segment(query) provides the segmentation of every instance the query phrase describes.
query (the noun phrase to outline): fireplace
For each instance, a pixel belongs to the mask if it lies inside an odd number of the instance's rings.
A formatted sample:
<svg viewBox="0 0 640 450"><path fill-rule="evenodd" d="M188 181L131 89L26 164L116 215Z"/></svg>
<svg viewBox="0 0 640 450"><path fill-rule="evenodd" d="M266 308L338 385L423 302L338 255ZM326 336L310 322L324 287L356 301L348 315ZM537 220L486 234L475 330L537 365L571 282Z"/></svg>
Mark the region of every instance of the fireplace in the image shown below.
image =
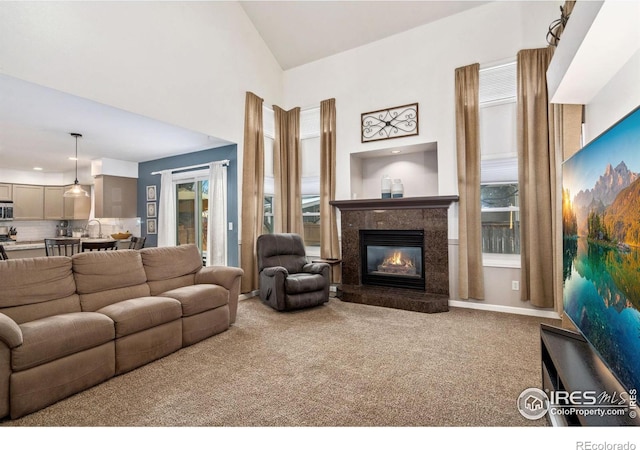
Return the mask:
<svg viewBox="0 0 640 450"><path fill-rule="evenodd" d="M342 279L337 289L337 296L343 301L429 313L448 312L449 292L449 273L448 208L459 198L452 196L433 197L408 197L393 199L363 199L334 201L330 203L341 210L342 248Z"/></svg>
<svg viewBox="0 0 640 450"><path fill-rule="evenodd" d="M360 230L361 279L363 285L370 285L413 289L425 291L425 274L423 260L424 230L368 230Z"/></svg>

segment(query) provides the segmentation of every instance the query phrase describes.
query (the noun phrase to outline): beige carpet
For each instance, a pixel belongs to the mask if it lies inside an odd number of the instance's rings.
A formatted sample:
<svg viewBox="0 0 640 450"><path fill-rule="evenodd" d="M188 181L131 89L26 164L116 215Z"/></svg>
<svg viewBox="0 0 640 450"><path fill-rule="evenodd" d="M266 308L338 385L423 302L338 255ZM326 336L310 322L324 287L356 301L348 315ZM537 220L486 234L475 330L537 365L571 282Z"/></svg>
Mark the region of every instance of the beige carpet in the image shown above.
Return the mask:
<svg viewBox="0 0 640 450"><path fill-rule="evenodd" d="M262 304L257 298L240 302L237 324L225 332L67 399L16 421L4 421L3 426L314 426L543 426L546 420L531 421L523 418L516 409L516 398L526 387L540 387L539 322L559 324L551 320L457 308L445 313L427 314L347 303L334 299L324 306L291 313L279 313Z"/></svg>

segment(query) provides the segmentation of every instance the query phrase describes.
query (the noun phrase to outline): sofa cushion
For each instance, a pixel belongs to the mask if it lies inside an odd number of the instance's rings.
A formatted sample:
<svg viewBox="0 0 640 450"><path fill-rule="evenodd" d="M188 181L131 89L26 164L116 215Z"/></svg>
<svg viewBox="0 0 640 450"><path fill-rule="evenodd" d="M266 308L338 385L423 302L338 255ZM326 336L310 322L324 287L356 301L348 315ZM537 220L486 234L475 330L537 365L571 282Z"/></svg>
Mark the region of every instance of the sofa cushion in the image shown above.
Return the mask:
<svg viewBox="0 0 640 450"><path fill-rule="evenodd" d="M151 247L140 250L140 253L148 281L152 281L165 280L180 277L198 272L202 267L202 257L197 247L193 244L168 247Z"/></svg>
<svg viewBox="0 0 640 450"><path fill-rule="evenodd" d="M123 301L101 308L98 312L107 316L112 319L115 324L115 332L116 338L122 337L179 319L182 314L180 302L176 299L164 297L143 297Z"/></svg>
<svg viewBox="0 0 640 450"><path fill-rule="evenodd" d="M318 274L299 273L297 274L290 274L285 279L285 289L287 294L296 294L325 289L324 288L326 284L326 280L322 275Z"/></svg>
<svg viewBox="0 0 640 450"><path fill-rule="evenodd" d="M13 371L22 371L105 343L115 338L114 322L105 315L89 312L78 312L53 316L25 323L20 325L23 336L23 344L13 349L11 362Z"/></svg>
<svg viewBox="0 0 640 450"><path fill-rule="evenodd" d="M146 283L146 276L139 252L134 250L119 250L106 252L87 252L76 254L72 258L74 276L83 311L95 311L110 304L142 296L148 296L150 292Z"/></svg>
<svg viewBox="0 0 640 450"><path fill-rule="evenodd" d="M72 272L71 257L42 257L40 258L31 258L15 259L4 261L0 265L0 280L2 280L0 292L0 310L19 323L33 321L51 315L81 311L78 298L75 294L76 288ZM51 309L31 308L27 305L35 305L66 298L66 301L58 302Z"/></svg>
<svg viewBox="0 0 640 450"><path fill-rule="evenodd" d="M193 285L179 288L164 292L160 296L173 298L181 302L182 307L182 316L187 317L228 304L229 291L220 286L214 285Z"/></svg>

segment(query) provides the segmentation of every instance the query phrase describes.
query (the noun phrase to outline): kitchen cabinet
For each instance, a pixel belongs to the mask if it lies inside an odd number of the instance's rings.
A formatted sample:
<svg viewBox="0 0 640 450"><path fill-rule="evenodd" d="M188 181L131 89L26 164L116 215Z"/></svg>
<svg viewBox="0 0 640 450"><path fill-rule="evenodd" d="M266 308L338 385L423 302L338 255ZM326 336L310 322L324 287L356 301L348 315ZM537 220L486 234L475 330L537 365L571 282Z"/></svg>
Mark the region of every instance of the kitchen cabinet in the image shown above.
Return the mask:
<svg viewBox="0 0 640 450"><path fill-rule="evenodd" d="M78 198L63 198L64 206L64 215L63 219L68 220L88 220L91 206L91 197L80 197ZM91 186L81 186L86 191L91 193ZM62 188L65 192L73 186L71 185Z"/></svg>
<svg viewBox="0 0 640 450"><path fill-rule="evenodd" d="M133 178L104 175L95 176L95 218L130 218L137 217L137 179Z"/></svg>
<svg viewBox="0 0 640 450"><path fill-rule="evenodd" d="M0 201L11 201L12 199L12 184L2 183L0 183Z"/></svg>
<svg viewBox="0 0 640 450"><path fill-rule="evenodd" d="M22 185L14 184L12 188L12 193L14 205L14 220L42 220L44 217L44 186L28 185Z"/></svg>
<svg viewBox="0 0 640 450"><path fill-rule="evenodd" d="M63 195L64 191L62 186L44 186L44 220L60 220L64 218L64 199Z"/></svg>

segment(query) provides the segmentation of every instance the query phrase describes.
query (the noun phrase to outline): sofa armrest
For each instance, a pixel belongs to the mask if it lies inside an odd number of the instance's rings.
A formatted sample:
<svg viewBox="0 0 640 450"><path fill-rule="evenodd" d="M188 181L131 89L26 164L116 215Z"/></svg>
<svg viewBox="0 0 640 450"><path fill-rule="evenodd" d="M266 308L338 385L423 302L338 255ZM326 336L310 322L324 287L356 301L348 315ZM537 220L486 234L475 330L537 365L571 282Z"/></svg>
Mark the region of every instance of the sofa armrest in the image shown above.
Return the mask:
<svg viewBox="0 0 640 450"><path fill-rule="evenodd" d="M230 324L234 323L236 319L238 303L238 298L240 294L241 282L241 278L245 272L242 269L234 267L222 266L209 266L201 268L196 274L195 279L196 284L214 284L222 286L229 291L229 302Z"/></svg>
<svg viewBox="0 0 640 450"><path fill-rule="evenodd" d="M20 328L17 323L3 313L0 313L0 341L4 342L9 348L14 348L22 345L23 341L23 337L22 332Z"/></svg>
<svg viewBox="0 0 640 450"><path fill-rule="evenodd" d="M219 285L230 291L234 286L238 278L242 276L245 272L241 269L236 267L220 266L208 266L202 268L196 273L195 282L198 284L214 284Z"/></svg>

